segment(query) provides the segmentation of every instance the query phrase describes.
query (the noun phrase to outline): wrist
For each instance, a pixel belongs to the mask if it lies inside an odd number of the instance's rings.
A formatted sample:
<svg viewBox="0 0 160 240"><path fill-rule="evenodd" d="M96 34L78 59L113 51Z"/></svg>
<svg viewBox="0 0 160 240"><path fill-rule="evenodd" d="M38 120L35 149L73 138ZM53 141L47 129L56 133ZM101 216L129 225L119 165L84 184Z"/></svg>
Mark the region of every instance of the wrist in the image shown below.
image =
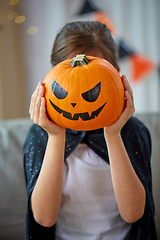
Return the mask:
<svg viewBox="0 0 160 240"><path fill-rule="evenodd" d="M48 149L52 149L52 151L58 151L59 153L59 155L63 155L64 154L65 144L65 138L66 140L65 134L60 134L52 135L54 134L49 134L48 137L48 141L47 145ZM63 157L62 158L63 160Z"/></svg>
<svg viewBox="0 0 160 240"><path fill-rule="evenodd" d="M106 141L113 140L115 140L121 138L121 136L120 132L112 132L104 130L104 134L105 138Z"/></svg>
<svg viewBox="0 0 160 240"><path fill-rule="evenodd" d="M48 133L48 139L51 140L55 140L55 139L63 142L64 141L65 141L66 134L65 129L62 129L62 131L55 133Z"/></svg>

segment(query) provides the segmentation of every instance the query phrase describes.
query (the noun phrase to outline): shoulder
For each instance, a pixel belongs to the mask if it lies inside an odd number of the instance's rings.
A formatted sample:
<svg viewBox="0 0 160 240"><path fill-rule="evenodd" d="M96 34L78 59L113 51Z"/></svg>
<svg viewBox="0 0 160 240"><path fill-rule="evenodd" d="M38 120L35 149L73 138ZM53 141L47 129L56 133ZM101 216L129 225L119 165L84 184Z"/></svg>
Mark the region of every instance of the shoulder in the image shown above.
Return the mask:
<svg viewBox="0 0 160 240"><path fill-rule="evenodd" d="M140 149L147 152L148 156L151 154L151 138L150 133L148 129L140 120L135 117L131 117L128 121L123 128L121 133L122 137L123 140L125 144L130 150Z"/></svg>
<svg viewBox="0 0 160 240"><path fill-rule="evenodd" d="M131 127L137 129L143 129L148 130L147 127L143 124L145 123L143 123L137 118L133 116L127 121L126 126L127 127Z"/></svg>
<svg viewBox="0 0 160 240"><path fill-rule="evenodd" d="M44 138L44 137L48 138L48 135L46 131L39 126L35 124L33 124L29 130L28 133L27 138L36 138L34 137Z"/></svg>
<svg viewBox="0 0 160 240"><path fill-rule="evenodd" d="M41 135L46 135L47 137L47 132L42 128L38 125L34 124L33 124L29 130L28 135L32 134Z"/></svg>
<svg viewBox="0 0 160 240"><path fill-rule="evenodd" d="M36 146L38 144L40 146L45 148L47 143L48 137L48 135L46 131L39 126L35 124L33 124L29 130L24 144L24 150L28 148L30 146L34 146L32 145Z"/></svg>
<svg viewBox="0 0 160 240"><path fill-rule="evenodd" d="M145 136L149 138L150 138L150 134L149 130L139 119L135 117L131 117L127 122L123 128L122 130L122 134L125 135L128 133L129 135L129 133L133 136Z"/></svg>

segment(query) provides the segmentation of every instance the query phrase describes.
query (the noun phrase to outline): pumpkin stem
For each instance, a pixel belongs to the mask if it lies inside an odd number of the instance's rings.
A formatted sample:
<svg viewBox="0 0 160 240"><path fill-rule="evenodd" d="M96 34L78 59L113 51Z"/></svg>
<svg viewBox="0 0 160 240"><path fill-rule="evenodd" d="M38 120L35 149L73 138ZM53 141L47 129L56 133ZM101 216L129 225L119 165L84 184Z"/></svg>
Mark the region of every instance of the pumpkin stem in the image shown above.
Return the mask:
<svg viewBox="0 0 160 240"><path fill-rule="evenodd" d="M86 54L80 54L75 57L73 59L69 64L71 64L69 65L73 67L85 65L89 63L89 62L92 60L88 58L84 55Z"/></svg>

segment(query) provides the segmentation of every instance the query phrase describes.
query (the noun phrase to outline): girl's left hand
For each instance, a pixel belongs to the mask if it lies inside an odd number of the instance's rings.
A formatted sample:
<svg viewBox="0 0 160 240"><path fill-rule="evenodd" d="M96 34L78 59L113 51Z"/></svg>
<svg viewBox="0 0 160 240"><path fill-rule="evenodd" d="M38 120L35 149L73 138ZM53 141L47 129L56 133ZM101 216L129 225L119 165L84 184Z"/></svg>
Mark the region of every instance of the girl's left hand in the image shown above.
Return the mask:
<svg viewBox="0 0 160 240"><path fill-rule="evenodd" d="M109 126L105 127L104 129L104 133L106 137L109 135L115 135L120 134L121 129L122 129L125 124L134 113L135 111L133 96L133 92L129 83L125 75L121 75L123 76L121 78L124 86L125 94L125 105L124 109L122 113L116 122L115 122Z"/></svg>

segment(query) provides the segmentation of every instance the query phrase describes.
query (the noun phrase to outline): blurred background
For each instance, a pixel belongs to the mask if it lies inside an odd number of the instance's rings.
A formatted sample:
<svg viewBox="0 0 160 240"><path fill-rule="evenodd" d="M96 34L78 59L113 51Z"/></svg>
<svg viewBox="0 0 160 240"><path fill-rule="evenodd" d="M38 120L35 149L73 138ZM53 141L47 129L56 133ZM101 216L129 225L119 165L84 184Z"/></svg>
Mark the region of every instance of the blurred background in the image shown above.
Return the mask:
<svg viewBox="0 0 160 240"><path fill-rule="evenodd" d="M52 67L50 63L50 57L54 39L57 33L66 22L77 20L98 20L108 25L116 42L119 49L120 57L119 63L121 70L120 75L125 74L128 78L132 86L134 92L135 104L137 113L151 113L160 112L160 26L160 1L158 0L96 0L14 0L0 0L0 119L6 119L23 118L28 117L28 110L31 96L38 82L43 80L45 76Z"/></svg>

